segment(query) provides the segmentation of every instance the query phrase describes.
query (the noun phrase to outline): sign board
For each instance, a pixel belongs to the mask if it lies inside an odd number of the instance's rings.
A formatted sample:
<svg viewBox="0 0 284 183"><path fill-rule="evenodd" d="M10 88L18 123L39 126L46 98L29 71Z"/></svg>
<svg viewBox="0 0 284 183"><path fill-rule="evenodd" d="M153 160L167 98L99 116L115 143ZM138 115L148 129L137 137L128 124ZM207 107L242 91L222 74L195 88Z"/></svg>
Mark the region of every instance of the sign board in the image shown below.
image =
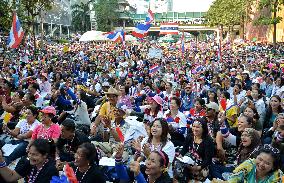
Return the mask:
<svg viewBox="0 0 284 183"><path fill-rule="evenodd" d="M161 59L163 55L162 53L162 49L156 48L149 48L148 57L151 58L156 58Z"/></svg>

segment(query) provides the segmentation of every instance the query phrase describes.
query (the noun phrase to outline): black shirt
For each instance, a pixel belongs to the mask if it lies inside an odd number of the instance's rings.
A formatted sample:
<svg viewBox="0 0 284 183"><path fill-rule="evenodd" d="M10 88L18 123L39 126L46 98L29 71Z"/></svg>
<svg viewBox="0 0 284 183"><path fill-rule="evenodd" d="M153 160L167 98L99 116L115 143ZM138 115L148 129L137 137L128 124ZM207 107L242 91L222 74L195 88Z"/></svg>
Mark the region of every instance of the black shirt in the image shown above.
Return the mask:
<svg viewBox="0 0 284 183"><path fill-rule="evenodd" d="M77 166L76 166L72 163L70 163L70 165L73 169L75 174L78 181L78 182L83 183L95 183L93 182L101 183L105 183L106 181L103 172L99 169L97 165L94 165L90 167L88 171L83 173L79 171Z"/></svg>
<svg viewBox="0 0 284 183"><path fill-rule="evenodd" d="M35 179L35 183L50 183L50 181L52 178L52 176L58 176L58 172L55 165L55 161L51 160L48 160L48 161L43 167L36 178ZM25 178L25 183L26 181L27 183L32 172L34 176L37 174L37 168L34 166L30 165L30 161L25 157L18 162L18 163L15 169L16 172L21 176Z"/></svg>
<svg viewBox="0 0 284 183"><path fill-rule="evenodd" d="M61 135L56 144L57 148L59 151L59 155L61 159L61 161L67 161L69 162L74 161L74 155L80 145L86 142L90 142L89 138L84 134L80 132L76 131L75 130L75 134L74 139L72 139L70 140L61 138Z"/></svg>

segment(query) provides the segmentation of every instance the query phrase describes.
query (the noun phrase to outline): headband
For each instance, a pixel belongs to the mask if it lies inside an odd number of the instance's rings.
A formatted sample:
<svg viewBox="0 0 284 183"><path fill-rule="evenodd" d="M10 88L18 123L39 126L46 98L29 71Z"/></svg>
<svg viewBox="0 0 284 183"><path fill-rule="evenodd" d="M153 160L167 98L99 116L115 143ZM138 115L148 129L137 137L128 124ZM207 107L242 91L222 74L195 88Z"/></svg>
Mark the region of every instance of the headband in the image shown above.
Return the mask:
<svg viewBox="0 0 284 183"><path fill-rule="evenodd" d="M164 164L162 164L166 167L167 167L166 162L166 158L163 152L162 151L158 151L158 154L162 157Z"/></svg>
<svg viewBox="0 0 284 183"><path fill-rule="evenodd" d="M196 120L196 121L193 122L193 124L197 124L202 125L202 123L201 122Z"/></svg>

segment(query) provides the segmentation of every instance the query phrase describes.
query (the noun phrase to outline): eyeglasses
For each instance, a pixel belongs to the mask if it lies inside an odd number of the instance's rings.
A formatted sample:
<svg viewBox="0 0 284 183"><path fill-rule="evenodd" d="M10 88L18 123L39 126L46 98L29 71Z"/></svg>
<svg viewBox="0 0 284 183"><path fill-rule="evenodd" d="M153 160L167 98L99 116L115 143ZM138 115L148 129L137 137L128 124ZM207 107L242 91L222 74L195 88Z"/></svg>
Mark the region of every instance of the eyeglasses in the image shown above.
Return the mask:
<svg viewBox="0 0 284 183"><path fill-rule="evenodd" d="M265 144L264 147L265 150L268 150L274 153L275 154L279 154L280 153L279 149L273 147L269 144Z"/></svg>

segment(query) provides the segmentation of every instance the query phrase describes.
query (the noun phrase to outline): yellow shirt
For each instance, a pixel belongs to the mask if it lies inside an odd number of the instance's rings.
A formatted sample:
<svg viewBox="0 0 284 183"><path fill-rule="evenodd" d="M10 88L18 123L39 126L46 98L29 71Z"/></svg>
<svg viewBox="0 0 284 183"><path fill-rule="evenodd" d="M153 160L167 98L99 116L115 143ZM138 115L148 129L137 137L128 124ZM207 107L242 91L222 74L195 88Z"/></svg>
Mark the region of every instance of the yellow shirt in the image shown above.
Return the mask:
<svg viewBox="0 0 284 183"><path fill-rule="evenodd" d="M101 116L106 116L110 118L112 120L114 120L114 108L116 107L112 106L109 102L107 102L103 104L100 109L99 114Z"/></svg>

